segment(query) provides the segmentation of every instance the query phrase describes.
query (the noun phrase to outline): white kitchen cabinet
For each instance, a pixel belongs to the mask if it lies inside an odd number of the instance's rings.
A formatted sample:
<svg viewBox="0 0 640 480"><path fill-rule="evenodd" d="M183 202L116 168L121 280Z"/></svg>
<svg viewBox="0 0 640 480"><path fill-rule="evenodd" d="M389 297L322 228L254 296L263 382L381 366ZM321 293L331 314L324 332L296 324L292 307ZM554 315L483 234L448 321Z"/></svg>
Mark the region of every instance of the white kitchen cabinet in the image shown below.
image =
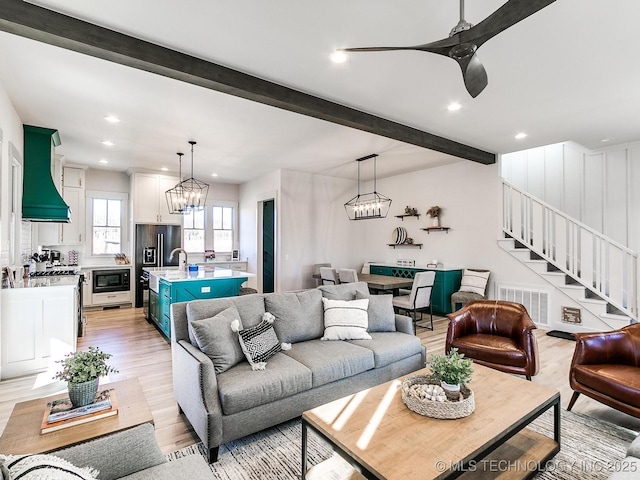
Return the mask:
<svg viewBox="0 0 640 480"><path fill-rule="evenodd" d="M62 170L62 197L71 210L71 222L63 224L55 223L42 223L38 225L38 244L43 245L55 245L66 244L70 245L83 243L85 234L85 192L84 183L85 173L83 169L70 167L64 167Z"/></svg>
<svg viewBox="0 0 640 480"><path fill-rule="evenodd" d="M115 305L119 305L123 304L132 303L131 295L131 291L124 292L95 293L92 296L92 306Z"/></svg>
<svg viewBox="0 0 640 480"><path fill-rule="evenodd" d="M173 177L162 175L136 172L131 175L131 191L133 219L133 223L142 223L181 224L181 215L173 215L169 213L165 192L176 185L179 181L178 177Z"/></svg>
<svg viewBox="0 0 640 480"><path fill-rule="evenodd" d="M72 286L2 289L0 333L1 342L0 357L0 376L2 380L52 369L54 373L58 365L54 362L61 359L67 354L76 350L77 330L76 287Z"/></svg>

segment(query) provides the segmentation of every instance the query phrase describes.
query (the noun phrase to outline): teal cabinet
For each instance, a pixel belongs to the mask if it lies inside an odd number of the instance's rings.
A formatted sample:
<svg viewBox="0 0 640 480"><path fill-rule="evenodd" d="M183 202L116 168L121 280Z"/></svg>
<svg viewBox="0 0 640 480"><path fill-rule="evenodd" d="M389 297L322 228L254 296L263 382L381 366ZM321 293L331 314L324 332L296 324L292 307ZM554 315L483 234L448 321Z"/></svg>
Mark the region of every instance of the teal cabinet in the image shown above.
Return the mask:
<svg viewBox="0 0 640 480"><path fill-rule="evenodd" d="M197 279L172 282L160 277L157 298L157 314L154 316L151 304L151 296L154 292L150 291L150 313L151 318L166 337L170 338L171 334L170 311L170 305L173 303L183 302L200 299L220 298L240 295L240 285L248 279L245 277L236 277L232 278L208 279Z"/></svg>
<svg viewBox="0 0 640 480"><path fill-rule="evenodd" d="M460 269L454 269L450 270L436 270L436 275L432 295L432 305L434 313L444 315L452 312L451 308L450 299L452 294L459 290L463 271ZM427 271L432 270L427 268L401 267L381 265L371 265L370 270L371 274L385 275L404 278L414 278L417 272Z"/></svg>

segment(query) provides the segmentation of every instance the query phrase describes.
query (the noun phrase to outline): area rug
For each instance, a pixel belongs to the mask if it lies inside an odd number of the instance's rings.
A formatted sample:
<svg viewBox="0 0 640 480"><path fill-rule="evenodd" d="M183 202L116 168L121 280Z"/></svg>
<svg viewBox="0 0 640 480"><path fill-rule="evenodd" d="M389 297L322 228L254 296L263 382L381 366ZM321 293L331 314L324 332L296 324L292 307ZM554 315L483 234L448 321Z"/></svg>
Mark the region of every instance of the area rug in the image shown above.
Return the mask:
<svg viewBox="0 0 640 480"><path fill-rule="evenodd" d="M633 431L577 413L562 410L561 425L561 451L546 465L547 469L537 474L536 480L572 480L578 478L582 480L594 480L607 479L619 461L624 458L628 445L637 435ZM301 425L299 420L293 420L269 429L220 446L219 461L210 465L212 474L211 479L230 480L299 480L301 471ZM319 477L325 480L340 480L349 467L345 462L334 454L328 445L311 433L309 437L309 465L315 465L330 458L335 471L334 475L325 472ZM552 437L553 425L552 412L548 411L531 424L529 428ZM176 451L166 456L169 461L188 455L207 455L202 443Z"/></svg>

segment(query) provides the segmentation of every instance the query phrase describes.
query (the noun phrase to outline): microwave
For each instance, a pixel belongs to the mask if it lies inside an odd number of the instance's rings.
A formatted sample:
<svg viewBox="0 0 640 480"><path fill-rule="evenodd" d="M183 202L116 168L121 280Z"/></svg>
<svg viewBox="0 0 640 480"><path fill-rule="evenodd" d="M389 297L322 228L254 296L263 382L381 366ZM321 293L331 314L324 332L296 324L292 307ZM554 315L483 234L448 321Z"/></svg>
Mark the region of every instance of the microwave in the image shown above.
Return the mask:
<svg viewBox="0 0 640 480"><path fill-rule="evenodd" d="M130 269L110 269L108 270L94 270L93 272L92 293L102 293L111 292L130 291Z"/></svg>

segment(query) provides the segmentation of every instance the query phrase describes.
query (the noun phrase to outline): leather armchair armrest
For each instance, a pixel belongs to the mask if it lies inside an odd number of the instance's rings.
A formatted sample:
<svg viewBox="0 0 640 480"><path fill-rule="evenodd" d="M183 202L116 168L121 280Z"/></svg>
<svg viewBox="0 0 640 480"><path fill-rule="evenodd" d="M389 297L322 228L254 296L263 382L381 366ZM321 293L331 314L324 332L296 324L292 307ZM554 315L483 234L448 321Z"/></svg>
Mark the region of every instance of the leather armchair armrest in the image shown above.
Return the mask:
<svg viewBox="0 0 640 480"><path fill-rule="evenodd" d="M447 333L445 349L446 353L449 353L453 340L464 336L477 333L477 326L470 310L465 307L459 311L447 315L449 319L449 327Z"/></svg>
<svg viewBox="0 0 640 480"><path fill-rule="evenodd" d="M623 329L609 332L591 333L575 333L576 343L571 365L590 364L623 364L636 365L634 350L628 338Z"/></svg>

